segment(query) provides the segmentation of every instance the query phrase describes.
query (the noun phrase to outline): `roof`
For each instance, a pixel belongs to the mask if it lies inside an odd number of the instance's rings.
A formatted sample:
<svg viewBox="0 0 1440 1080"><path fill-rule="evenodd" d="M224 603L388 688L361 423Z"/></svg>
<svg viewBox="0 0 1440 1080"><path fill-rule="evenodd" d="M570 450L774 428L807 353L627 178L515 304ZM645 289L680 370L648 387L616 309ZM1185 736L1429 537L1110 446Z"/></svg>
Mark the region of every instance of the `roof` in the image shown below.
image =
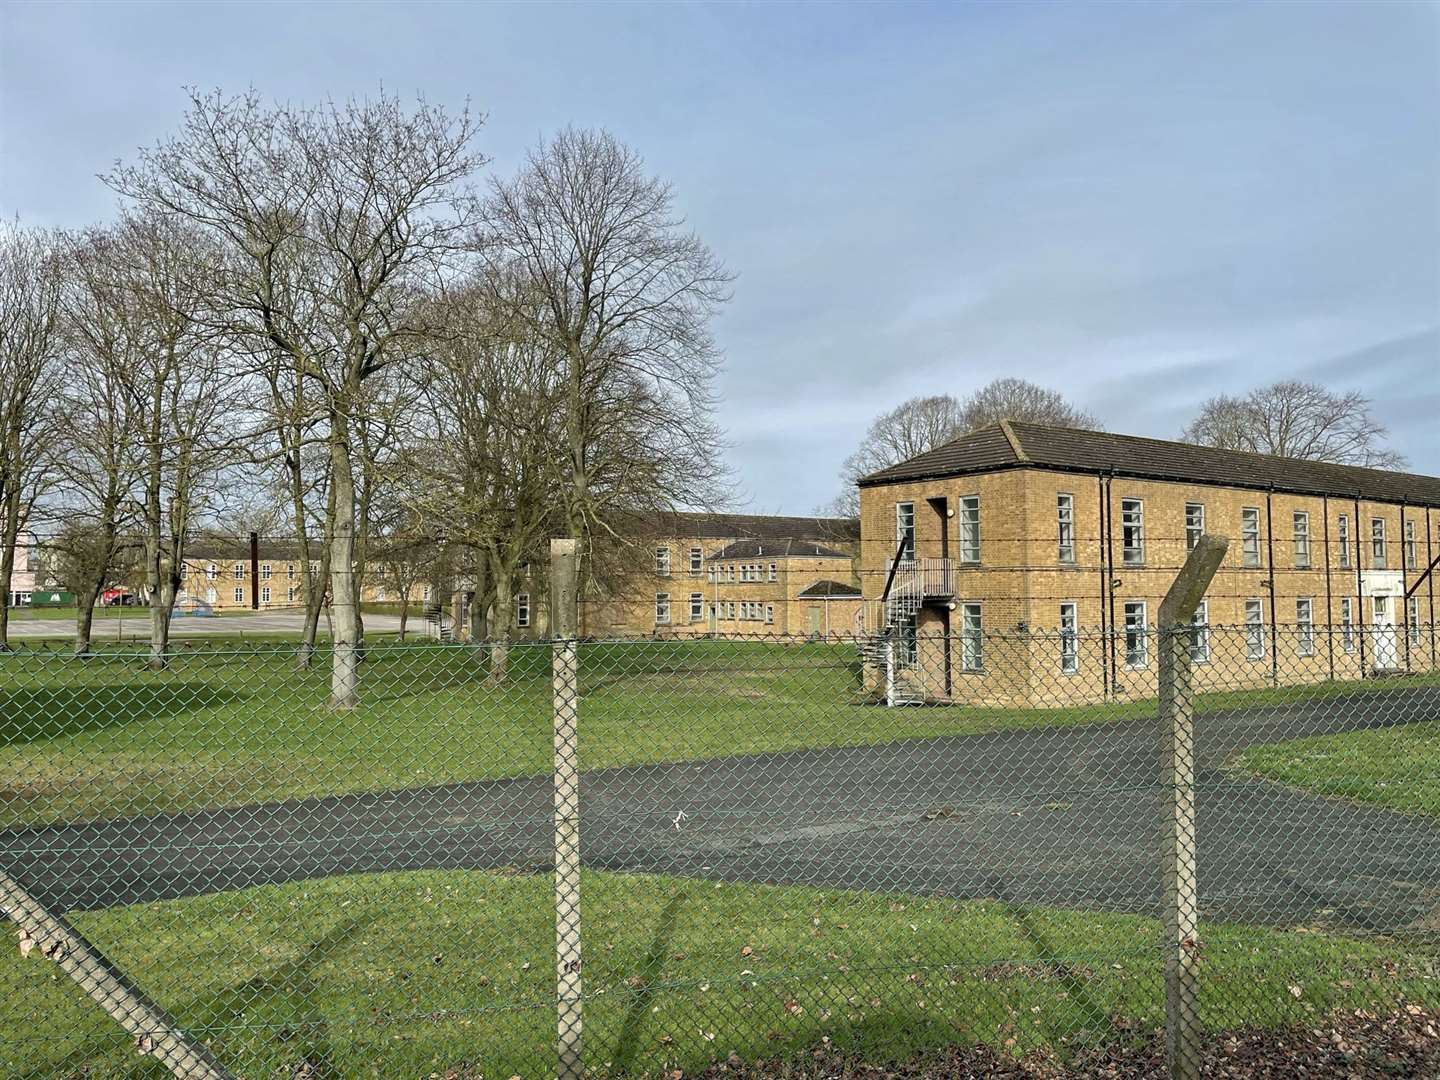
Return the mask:
<svg viewBox="0 0 1440 1080"><path fill-rule="evenodd" d="M974 431L917 456L861 478L860 487L916 480L942 478L1012 468L1029 467L1167 481L1177 481L1428 506L1440 506L1440 478L1408 473L1199 446L1186 443L1096 431L1008 421Z"/></svg>
<svg viewBox="0 0 1440 1080"><path fill-rule="evenodd" d="M250 555L249 537L216 537L199 536L186 544L183 553L184 559L235 561L248 562ZM299 547L295 541L263 538L258 541L257 557L261 560L273 560L292 561L299 559ZM316 540L312 542L317 558L324 541Z"/></svg>
<svg viewBox="0 0 1440 1080"><path fill-rule="evenodd" d="M814 540L794 539L746 539L733 542L710 556L710 561L747 558L814 557L850 559L851 555L822 545Z"/></svg>
<svg viewBox="0 0 1440 1080"><path fill-rule="evenodd" d="M861 589L856 586L832 580L819 580L797 594L801 598L827 598L831 599L852 598L859 598L863 595Z"/></svg>
<svg viewBox="0 0 1440 1080"><path fill-rule="evenodd" d="M834 543L859 540L859 518L829 517L807 517L722 513L678 512L659 515L656 524L662 535L729 540L749 537L774 540L793 539L820 540Z"/></svg>

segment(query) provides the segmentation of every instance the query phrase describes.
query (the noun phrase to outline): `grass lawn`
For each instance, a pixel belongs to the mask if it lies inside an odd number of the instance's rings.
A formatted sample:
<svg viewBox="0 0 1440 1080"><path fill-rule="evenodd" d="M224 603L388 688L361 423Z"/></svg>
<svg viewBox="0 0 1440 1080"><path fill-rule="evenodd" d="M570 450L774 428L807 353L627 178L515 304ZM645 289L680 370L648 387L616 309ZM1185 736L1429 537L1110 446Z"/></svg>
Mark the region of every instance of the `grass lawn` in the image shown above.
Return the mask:
<svg viewBox="0 0 1440 1080"><path fill-rule="evenodd" d="M257 644L248 637L243 643L185 641L167 671L146 671L143 653L104 646L92 659L77 660L61 645L0 656L0 826L136 813L544 773L551 762L549 646L519 644L512 649L510 677L505 686L490 686L481 650L427 643L372 648L363 670L362 707L344 714L327 709L328 659L322 652L313 668L299 672L285 640ZM1153 714L1153 702L1114 703L1057 710L948 707L885 709L859 703L859 663L853 645L828 643L789 645L749 641L650 641L582 645L582 762L586 768L814 747L878 744L902 739L1130 719ZM1200 711L1377 689L1369 682L1201 695Z"/></svg>
<svg viewBox="0 0 1440 1080"><path fill-rule="evenodd" d="M796 1053L825 1039L878 1061L956 1042L983 1041L1018 1051L1143 1037L1161 1024L1160 927L1140 917L804 888L719 884L663 877L585 874L586 1060L598 1074L698 1065L734 1052L747 1059ZM308 882L74 915L74 924L243 1076L432 1076L465 1065L464 1077L545 1076L553 1045L551 881L548 877L428 870ZM1215 925L1204 931L1201 1009L1207 1027L1304 1021L1342 1005L1384 1007L1399 996L1433 1004L1440 998L1435 959L1406 943ZM0 951L0 1072L13 1076L127 1077L158 1074L48 960ZM331 1064L335 1071L297 1072L306 1060Z"/></svg>
<svg viewBox="0 0 1440 1080"><path fill-rule="evenodd" d="M1428 722L1409 724L1322 736L1250 747L1239 756L1235 766L1245 771L1323 795L1353 799L1411 813L1440 817L1440 725Z"/></svg>

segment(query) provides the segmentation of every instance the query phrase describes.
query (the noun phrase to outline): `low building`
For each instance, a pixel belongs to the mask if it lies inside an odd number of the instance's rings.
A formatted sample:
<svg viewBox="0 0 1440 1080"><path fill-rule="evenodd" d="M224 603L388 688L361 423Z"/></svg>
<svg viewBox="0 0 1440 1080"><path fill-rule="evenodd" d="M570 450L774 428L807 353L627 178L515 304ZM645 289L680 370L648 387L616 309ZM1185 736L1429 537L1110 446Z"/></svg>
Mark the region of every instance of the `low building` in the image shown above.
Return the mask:
<svg viewBox="0 0 1440 1080"><path fill-rule="evenodd" d="M854 580L853 566L859 539L858 521L846 518L676 512L651 523L648 539L637 540L648 566L623 575L606 590L594 590L580 606L581 634L592 637L691 636L714 634L803 634L809 632L801 592L823 579Z"/></svg>
<svg viewBox="0 0 1440 1080"><path fill-rule="evenodd" d="M868 632L897 636L904 677L925 698L1005 705L1057 704L1154 695L1156 689L1155 620L1164 594L1202 532L1228 536L1230 551L1196 616L1193 653L1198 688L1279 685L1437 668L1434 564L1440 549L1440 478L1222 450L1152 439L1015 422L982 429L860 480L863 618Z"/></svg>
<svg viewBox="0 0 1440 1080"><path fill-rule="evenodd" d="M803 613L804 631L810 637L850 636L864 628L858 622L862 609L862 590L858 585L829 579L821 579L797 593L797 608Z"/></svg>
<svg viewBox="0 0 1440 1080"><path fill-rule="evenodd" d="M13 570L7 586L7 606L14 608L30 606L35 593L44 583L41 579L36 537L28 531L18 533Z"/></svg>

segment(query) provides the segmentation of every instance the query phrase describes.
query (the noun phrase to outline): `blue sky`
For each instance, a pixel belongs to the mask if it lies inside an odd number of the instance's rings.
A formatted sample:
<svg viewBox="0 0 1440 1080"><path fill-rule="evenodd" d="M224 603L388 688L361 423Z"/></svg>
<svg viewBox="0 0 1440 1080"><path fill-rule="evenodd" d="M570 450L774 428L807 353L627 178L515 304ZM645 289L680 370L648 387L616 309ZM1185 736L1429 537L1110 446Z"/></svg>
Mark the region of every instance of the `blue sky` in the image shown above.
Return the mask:
<svg viewBox="0 0 1440 1080"><path fill-rule="evenodd" d="M1440 6L1418 4L988 5L495 4L10 4L0 7L0 214L68 226L106 217L114 200L94 175L176 125L190 84L306 101L386 90L475 107L489 116L479 146L506 173L535 140L565 124L604 126L642 151L655 171L673 181L690 222L738 275L734 298L716 326L728 362L719 387L739 481L755 512L808 512L835 493L837 469L874 414L915 393L965 393L1000 375L1016 374L1063 390L1112 429L1171 438L1205 397L1293 375L1368 393L1415 471L1440 472Z"/></svg>

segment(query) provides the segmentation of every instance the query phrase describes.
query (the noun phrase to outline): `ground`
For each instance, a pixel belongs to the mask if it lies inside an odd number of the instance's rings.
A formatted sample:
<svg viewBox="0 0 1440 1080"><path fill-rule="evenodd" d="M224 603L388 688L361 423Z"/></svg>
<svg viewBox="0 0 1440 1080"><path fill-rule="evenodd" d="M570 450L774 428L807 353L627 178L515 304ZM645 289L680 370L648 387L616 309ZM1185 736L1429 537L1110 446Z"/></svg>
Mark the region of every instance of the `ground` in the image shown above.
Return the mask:
<svg viewBox="0 0 1440 1080"><path fill-rule="evenodd" d="M270 611L232 611L209 617L178 616L172 621L172 638L261 638L297 635L303 626L303 613L290 609ZM74 608L36 608L32 609L12 609L8 634L16 642L74 638ZM149 611L142 607L96 607L92 640L145 642L148 638ZM399 616L382 613L366 613L365 620L367 633L380 635L399 632ZM425 619L417 610L409 620L409 630L423 633Z"/></svg>
<svg viewBox="0 0 1440 1080"><path fill-rule="evenodd" d="M885 709L858 703L853 648L704 642L586 646L582 654L581 739L590 1053L596 1068L782 1056L828 1040L872 1059L981 1039L1004 1053L1145 1041L1158 1021L1159 733L1150 703L1060 711ZM296 672L289 650L215 641L149 673L129 654L77 661L60 648L0 660L0 848L5 861L165 1003L266 1075L330 1056L343 1075L402 1074L538 1075L551 1037L549 855L550 672L547 646L517 646L505 686L486 685L483 653L463 647L374 648L366 661L364 705L352 713L327 709L328 669ZM1440 689L1418 679L1205 697L1200 703L1199 790L1206 1022L1308 1022L1331 1007L1407 999L1436 1004L1439 831L1432 788ZM0 953L0 1029L23 1033L0 1053L9 1073L30 1059L36 1076L93 1065L92 1075L131 1075L135 1060L44 960Z"/></svg>

